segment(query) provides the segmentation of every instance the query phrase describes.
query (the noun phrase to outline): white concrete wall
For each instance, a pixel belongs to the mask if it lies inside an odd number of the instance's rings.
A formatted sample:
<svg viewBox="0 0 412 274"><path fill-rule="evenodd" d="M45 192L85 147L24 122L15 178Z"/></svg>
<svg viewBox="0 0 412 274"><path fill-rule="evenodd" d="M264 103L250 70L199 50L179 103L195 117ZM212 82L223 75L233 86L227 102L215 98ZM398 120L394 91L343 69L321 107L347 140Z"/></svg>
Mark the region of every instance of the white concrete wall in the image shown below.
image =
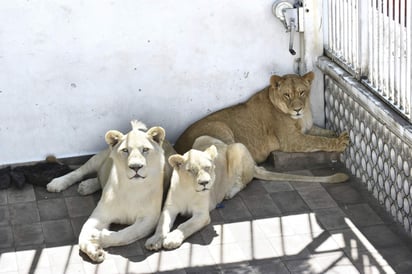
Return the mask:
<svg viewBox="0 0 412 274"><path fill-rule="evenodd" d="M272 0L251 1L247 0L174 0L125 0L119 1L97 0L30 0L3 0L0 5L0 165L40 160L48 154L67 157L94 153L105 147L103 136L108 129L129 130L129 120L137 118L150 125L160 125L165 128L169 139L173 142L190 123L217 109L242 101L267 85L271 74L293 73L295 56L288 54L288 35L281 24L271 13Z"/></svg>

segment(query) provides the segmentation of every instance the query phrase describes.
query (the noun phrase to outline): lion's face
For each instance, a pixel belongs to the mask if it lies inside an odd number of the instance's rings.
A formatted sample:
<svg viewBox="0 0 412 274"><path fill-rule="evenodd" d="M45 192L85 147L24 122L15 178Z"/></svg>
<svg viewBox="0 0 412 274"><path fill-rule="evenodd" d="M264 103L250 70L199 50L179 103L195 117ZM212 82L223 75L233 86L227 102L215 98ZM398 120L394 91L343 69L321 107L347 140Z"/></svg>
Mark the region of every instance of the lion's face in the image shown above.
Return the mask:
<svg viewBox="0 0 412 274"><path fill-rule="evenodd" d="M309 72L303 76L293 75L286 75L282 77L280 76L272 75L270 82L270 99L273 105L279 109L284 113L289 115L294 119L300 119L304 117L306 111L310 111L309 108L309 98L311 83L314 77L314 72Z"/></svg>
<svg viewBox="0 0 412 274"><path fill-rule="evenodd" d="M128 134L124 135L120 132L115 130L111 130L107 132L105 137L107 142L111 148L110 156L113 160L114 165L117 170L118 174L125 174L127 178L132 181L141 181L149 177L155 173L163 173L164 157L162 146L165 136L165 132L163 128L159 127L154 127L145 132L146 128L141 124L135 122L135 124L132 123L133 129Z"/></svg>
<svg viewBox="0 0 412 274"><path fill-rule="evenodd" d="M217 156L217 152L216 147L212 145L204 151L201 151L193 149L190 150L183 155L176 154L169 157L169 164L173 167L175 172L178 172L181 181L187 182L193 187L194 191L198 192L202 192L210 190L213 185L215 181L215 167L214 160Z"/></svg>

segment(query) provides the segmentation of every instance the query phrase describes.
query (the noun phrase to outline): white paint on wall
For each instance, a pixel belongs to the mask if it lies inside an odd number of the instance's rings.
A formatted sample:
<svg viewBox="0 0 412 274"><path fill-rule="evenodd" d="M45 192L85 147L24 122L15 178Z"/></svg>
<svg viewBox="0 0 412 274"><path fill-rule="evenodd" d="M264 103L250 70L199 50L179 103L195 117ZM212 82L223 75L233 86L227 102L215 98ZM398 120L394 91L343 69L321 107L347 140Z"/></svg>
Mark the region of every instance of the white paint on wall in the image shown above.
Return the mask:
<svg viewBox="0 0 412 274"><path fill-rule="evenodd" d="M160 125L166 129L168 139L174 142L181 132L192 122L211 112L244 100L267 85L272 73L280 74L293 73L294 61L298 56L291 56L288 52L289 35L271 12L273 1L221 0L200 1L196 0L124 0L120 1L94 0L85 1L79 0L5 0L0 3L0 142L1 146L0 165L40 160L48 154L67 157L94 153L105 147L103 136L108 129L130 130L129 120L137 118L151 126Z"/></svg>

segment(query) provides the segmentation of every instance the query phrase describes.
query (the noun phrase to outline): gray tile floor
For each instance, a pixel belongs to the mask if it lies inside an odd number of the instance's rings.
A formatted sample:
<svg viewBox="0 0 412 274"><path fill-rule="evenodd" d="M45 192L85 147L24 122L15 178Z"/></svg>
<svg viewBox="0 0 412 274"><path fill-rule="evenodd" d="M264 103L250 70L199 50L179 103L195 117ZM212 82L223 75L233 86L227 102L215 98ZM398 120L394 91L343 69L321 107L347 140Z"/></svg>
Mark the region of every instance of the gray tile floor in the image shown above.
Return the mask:
<svg viewBox="0 0 412 274"><path fill-rule="evenodd" d="M225 201L222 208L212 211L212 223L186 241L180 248L171 251L149 252L144 249L144 239L124 247L109 248L105 261L100 264L91 263L78 249L77 238L82 225L92 211L100 194L81 197L77 194L75 186L61 193L48 193L44 188L28 185L22 190L10 189L0 191L0 274L13 273L239 273L412 273L412 241L353 177L348 183L330 185L313 183L266 182L255 180L242 192L230 201ZM294 173L322 175L342 168L338 166L302 170Z"/></svg>

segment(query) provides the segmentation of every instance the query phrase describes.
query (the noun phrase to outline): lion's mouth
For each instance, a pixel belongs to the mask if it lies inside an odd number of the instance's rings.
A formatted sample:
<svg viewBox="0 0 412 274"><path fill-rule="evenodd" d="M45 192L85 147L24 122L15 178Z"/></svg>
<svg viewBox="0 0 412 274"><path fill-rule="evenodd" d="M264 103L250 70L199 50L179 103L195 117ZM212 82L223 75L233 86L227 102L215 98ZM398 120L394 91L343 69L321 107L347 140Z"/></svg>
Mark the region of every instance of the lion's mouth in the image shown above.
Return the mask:
<svg viewBox="0 0 412 274"><path fill-rule="evenodd" d="M140 175L137 173L135 175L129 178L130 179L145 179L145 177Z"/></svg>
<svg viewBox="0 0 412 274"><path fill-rule="evenodd" d="M200 190L196 190L196 192L200 192L209 191L210 189L205 187L204 188Z"/></svg>

